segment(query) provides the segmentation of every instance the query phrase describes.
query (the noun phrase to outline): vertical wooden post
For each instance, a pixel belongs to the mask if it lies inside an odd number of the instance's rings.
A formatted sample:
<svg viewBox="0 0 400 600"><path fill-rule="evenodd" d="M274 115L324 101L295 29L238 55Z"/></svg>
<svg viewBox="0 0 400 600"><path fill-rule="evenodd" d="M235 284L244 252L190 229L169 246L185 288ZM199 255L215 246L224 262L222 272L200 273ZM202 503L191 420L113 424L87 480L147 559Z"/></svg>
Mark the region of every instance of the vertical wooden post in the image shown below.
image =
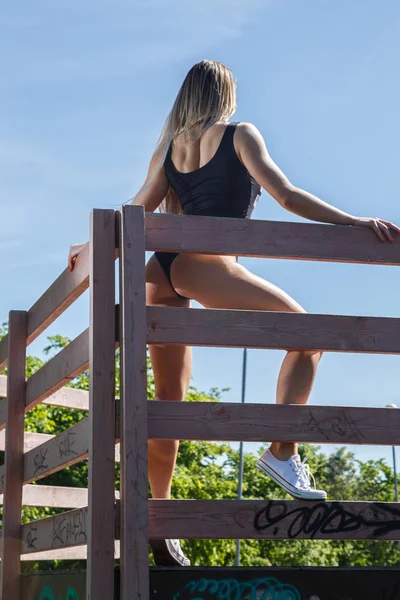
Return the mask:
<svg viewBox="0 0 400 600"><path fill-rule="evenodd" d="M120 429L121 447L121 600L149 600L148 524L148 450L147 401L146 335L147 327L145 287L145 228L143 207L135 206L122 207L120 222L120 331L121 371L121 425Z"/></svg>
<svg viewBox="0 0 400 600"><path fill-rule="evenodd" d="M27 311L10 311L9 316L8 351L7 401L5 447L4 491L2 537L2 559L0 581L0 597L5 600L20 600L20 564L21 542L21 518L24 465L24 434L26 347Z"/></svg>
<svg viewBox="0 0 400 600"><path fill-rule="evenodd" d="M89 483L88 502L89 510L87 580L87 600L110 600L114 598L114 558L115 512L114 472L115 436L115 214L113 210L104 210L94 209L91 216L89 283L90 287L90 327L89 362L90 376L89 409L90 434L89 445Z"/></svg>

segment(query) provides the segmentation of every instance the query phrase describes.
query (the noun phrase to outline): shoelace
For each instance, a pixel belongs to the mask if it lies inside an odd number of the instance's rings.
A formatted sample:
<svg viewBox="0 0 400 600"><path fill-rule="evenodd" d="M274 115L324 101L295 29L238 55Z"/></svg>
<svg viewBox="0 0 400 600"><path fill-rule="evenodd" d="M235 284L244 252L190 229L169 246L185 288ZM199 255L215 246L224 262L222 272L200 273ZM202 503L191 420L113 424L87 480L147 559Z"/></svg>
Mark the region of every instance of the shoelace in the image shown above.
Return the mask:
<svg viewBox="0 0 400 600"><path fill-rule="evenodd" d="M311 484L310 479L311 478L313 486L312 489L316 489L315 479L312 473L308 464L306 464L307 459L305 456L303 460L300 464L294 461L293 460L293 465L296 473L298 477L299 481L303 486L307 488L311 488Z"/></svg>

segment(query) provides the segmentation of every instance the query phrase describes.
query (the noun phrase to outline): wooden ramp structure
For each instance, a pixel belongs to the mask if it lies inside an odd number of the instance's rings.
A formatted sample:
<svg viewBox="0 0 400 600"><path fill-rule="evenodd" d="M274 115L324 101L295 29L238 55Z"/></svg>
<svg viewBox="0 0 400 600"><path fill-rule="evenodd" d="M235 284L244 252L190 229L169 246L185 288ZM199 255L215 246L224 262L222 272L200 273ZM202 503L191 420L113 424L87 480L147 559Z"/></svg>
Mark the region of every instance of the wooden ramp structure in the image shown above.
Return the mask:
<svg viewBox="0 0 400 600"><path fill-rule="evenodd" d="M215 598L253 600L359 600L363 598L394 600L400 597L400 571L373 569L349 571L337 569L155 569L149 574L148 539L178 538L309 539L366 540L400 540L400 506L393 502L351 502L152 500L148 498L147 449L148 438L226 441L253 441L296 440L300 442L400 445L400 411L384 408L305 406L280 406L265 404L148 402L146 386L146 344L170 344L277 349L313 349L335 352L400 354L400 318L145 307L145 252L150 250L400 266L400 242L381 244L368 229L327 225L152 214L145 214L142 207L126 206L120 211L94 209L91 215L90 245L79 257L73 272L65 270L28 311L10 311L8 335L0 341L0 370L7 366L7 376L0 377L0 450L4 450L4 464L0 468L0 489L3 499L1 550L0 600L178 600ZM26 348L89 287L90 291L90 320L89 327L26 381ZM24 415L40 402L87 411L88 417L56 436L24 431ZM89 462L88 489L76 489L33 485L36 481L87 458ZM86 573L58 573L21 577L21 560L75 559L87 558ZM21 525L21 506L61 507L61 513ZM88 368L90 373L89 393L64 386ZM115 399L115 348L120 345L120 399ZM122 468L119 494L115 489L114 468L119 459ZM119 259L119 301L116 305L115 259ZM120 557L120 570L115 570L115 557Z"/></svg>

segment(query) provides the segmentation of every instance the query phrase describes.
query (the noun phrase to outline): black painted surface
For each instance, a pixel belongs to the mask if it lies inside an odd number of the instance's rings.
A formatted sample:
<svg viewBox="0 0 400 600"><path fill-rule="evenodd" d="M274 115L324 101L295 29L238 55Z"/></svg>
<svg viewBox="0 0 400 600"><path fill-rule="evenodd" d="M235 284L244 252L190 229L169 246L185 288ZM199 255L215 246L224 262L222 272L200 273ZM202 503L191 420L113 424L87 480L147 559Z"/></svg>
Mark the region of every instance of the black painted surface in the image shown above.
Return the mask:
<svg viewBox="0 0 400 600"><path fill-rule="evenodd" d="M210 568L157 568L151 570L150 576L151 590L150 600L382 600L400 600L400 569L352 569L330 568ZM55 573L49 574L36 574L23 577L23 582L21 600L85 600L85 573ZM119 598L118 587L119 572L116 571L116 600Z"/></svg>

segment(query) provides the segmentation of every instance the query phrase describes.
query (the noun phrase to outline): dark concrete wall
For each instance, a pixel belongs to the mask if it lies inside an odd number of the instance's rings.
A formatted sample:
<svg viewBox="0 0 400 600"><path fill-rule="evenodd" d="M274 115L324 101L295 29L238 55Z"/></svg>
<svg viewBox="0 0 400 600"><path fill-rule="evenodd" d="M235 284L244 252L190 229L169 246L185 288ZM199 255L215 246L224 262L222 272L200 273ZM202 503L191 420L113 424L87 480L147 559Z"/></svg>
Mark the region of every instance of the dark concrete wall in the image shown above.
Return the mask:
<svg viewBox="0 0 400 600"><path fill-rule="evenodd" d="M197 568L175 569L152 569L150 574L151 592L150 600L347 600L400 600L400 570L395 569L295 568L291 569L265 568L220 568ZM37 574L23 577L23 592L20 600L85 600L85 573L56 573L50 574ZM116 600L118 596L118 572L116 572Z"/></svg>

